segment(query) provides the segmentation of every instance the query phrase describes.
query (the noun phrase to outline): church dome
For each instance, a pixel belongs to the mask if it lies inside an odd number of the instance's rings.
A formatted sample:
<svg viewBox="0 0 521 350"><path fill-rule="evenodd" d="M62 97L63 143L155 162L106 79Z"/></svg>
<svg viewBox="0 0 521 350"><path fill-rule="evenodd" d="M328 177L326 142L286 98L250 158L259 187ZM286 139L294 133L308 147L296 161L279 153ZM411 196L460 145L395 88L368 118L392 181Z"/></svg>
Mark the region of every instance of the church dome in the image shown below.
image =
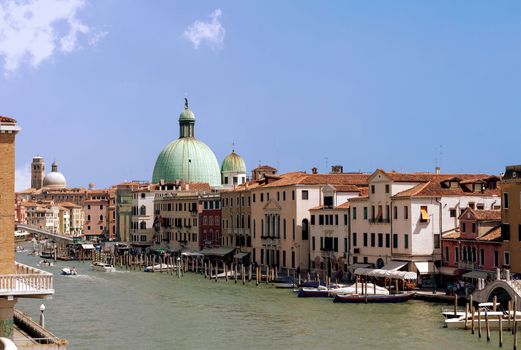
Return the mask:
<svg viewBox="0 0 521 350"><path fill-rule="evenodd" d="M246 172L246 167L244 159L238 155L235 151L232 151L223 161L221 167L221 172L247 173Z"/></svg>
<svg viewBox="0 0 521 350"><path fill-rule="evenodd" d="M52 165L52 171L45 176L43 180L43 187L60 188L65 188L67 185L66 180L63 174L58 171L58 166L56 162L55 161Z"/></svg>
<svg viewBox="0 0 521 350"><path fill-rule="evenodd" d="M212 186L221 186L219 165L213 151L203 142L194 138L194 130L195 118L193 112L188 109L188 102L185 98L185 110L181 113L179 118L180 132L180 138L171 142L161 151L156 161L152 178L152 183L157 183L162 180L172 182L178 180L183 180L188 183L203 182L210 184Z"/></svg>

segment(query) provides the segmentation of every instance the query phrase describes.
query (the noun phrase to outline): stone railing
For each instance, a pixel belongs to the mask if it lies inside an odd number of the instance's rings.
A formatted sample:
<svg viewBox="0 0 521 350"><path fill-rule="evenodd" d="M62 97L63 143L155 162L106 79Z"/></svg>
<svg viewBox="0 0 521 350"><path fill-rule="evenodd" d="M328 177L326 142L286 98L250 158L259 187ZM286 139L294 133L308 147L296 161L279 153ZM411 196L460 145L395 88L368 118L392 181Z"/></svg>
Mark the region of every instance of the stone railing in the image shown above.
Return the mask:
<svg viewBox="0 0 521 350"><path fill-rule="evenodd" d="M30 266L19 263L15 263L15 274L0 274L0 296L45 296L54 294L53 280L53 276L52 274Z"/></svg>

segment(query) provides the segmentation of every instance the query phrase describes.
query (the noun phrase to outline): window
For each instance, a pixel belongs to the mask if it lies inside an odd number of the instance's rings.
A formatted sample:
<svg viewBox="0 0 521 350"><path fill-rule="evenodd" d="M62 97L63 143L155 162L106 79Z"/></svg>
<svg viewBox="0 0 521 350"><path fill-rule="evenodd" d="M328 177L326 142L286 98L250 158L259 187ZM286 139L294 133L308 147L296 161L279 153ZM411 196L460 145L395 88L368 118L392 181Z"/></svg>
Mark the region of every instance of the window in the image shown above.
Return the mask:
<svg viewBox="0 0 521 350"><path fill-rule="evenodd" d="M285 241L286 238L286 219L283 219L283 237Z"/></svg>
<svg viewBox="0 0 521 350"><path fill-rule="evenodd" d="M319 225L324 225L324 215L319 215Z"/></svg>
<svg viewBox="0 0 521 350"><path fill-rule="evenodd" d="M390 248L390 235L391 234L387 233L385 235L385 246L386 248Z"/></svg>
<svg viewBox="0 0 521 350"><path fill-rule="evenodd" d="M484 208L484 204L482 203L478 203L476 206L477 209L479 210L483 210Z"/></svg>
<svg viewBox="0 0 521 350"><path fill-rule="evenodd" d="M511 240L510 239L510 225L508 224L502 224L501 230L502 236L502 240L507 241Z"/></svg>
<svg viewBox="0 0 521 350"><path fill-rule="evenodd" d="M311 215L311 223L310 221L311 225L315 225L315 215Z"/></svg>
<svg viewBox="0 0 521 350"><path fill-rule="evenodd" d="M348 224L348 215L344 215L344 225L347 226Z"/></svg>
<svg viewBox="0 0 521 350"><path fill-rule="evenodd" d="M452 208L449 210L450 216L451 217L453 218L456 217L457 212L456 209Z"/></svg>
<svg viewBox="0 0 521 350"><path fill-rule="evenodd" d="M352 243L353 247L356 247L357 245L357 233L352 233Z"/></svg>
<svg viewBox="0 0 521 350"><path fill-rule="evenodd" d="M476 233L476 223L472 223L472 233Z"/></svg>
<svg viewBox="0 0 521 350"><path fill-rule="evenodd" d="M314 252L315 248L315 236L312 236L312 249Z"/></svg>
<svg viewBox="0 0 521 350"><path fill-rule="evenodd" d="M229 179L227 175L225 178L224 176L224 184L228 184L229 183Z"/></svg>
<svg viewBox="0 0 521 350"><path fill-rule="evenodd" d="M500 251L496 250L494 252L494 265L495 267L499 267L499 252Z"/></svg>
<svg viewBox="0 0 521 350"><path fill-rule="evenodd" d="M375 185L371 185L371 193L374 194L375 192Z"/></svg>
<svg viewBox="0 0 521 350"><path fill-rule="evenodd" d="M450 257L449 254L449 248L447 245L445 248L444 261L448 262Z"/></svg>
<svg viewBox="0 0 521 350"><path fill-rule="evenodd" d="M347 253L348 249L348 239L346 238L344 238L344 253Z"/></svg>
<svg viewBox="0 0 521 350"><path fill-rule="evenodd" d="M292 222L292 239L295 240L295 219L293 219Z"/></svg>
<svg viewBox="0 0 521 350"><path fill-rule="evenodd" d="M277 192L277 201L280 201L280 192Z"/></svg>
<svg viewBox="0 0 521 350"><path fill-rule="evenodd" d="M434 234L434 249L440 249L441 245L440 234Z"/></svg>
<svg viewBox="0 0 521 350"><path fill-rule="evenodd" d="M375 233L371 233L371 247L375 247Z"/></svg>
<svg viewBox="0 0 521 350"><path fill-rule="evenodd" d="M394 206L393 209L393 217L394 219L398 219L398 210L396 206Z"/></svg>
<svg viewBox="0 0 521 350"><path fill-rule="evenodd" d="M292 251L292 259L291 257L292 262L291 267L294 268L295 268L295 253L296 252Z"/></svg>
<svg viewBox="0 0 521 350"><path fill-rule="evenodd" d="M309 196L308 190L303 190L302 193L302 200L308 200L308 196Z"/></svg>
<svg viewBox="0 0 521 350"><path fill-rule="evenodd" d="M398 247L398 236L397 234L393 234L393 248L397 249Z"/></svg>
<svg viewBox="0 0 521 350"><path fill-rule="evenodd" d="M253 194L253 201L255 204L256 198L256 194Z"/></svg>
<svg viewBox="0 0 521 350"><path fill-rule="evenodd" d="M338 239L339 238L335 237L333 239L333 251L338 252Z"/></svg>
<svg viewBox="0 0 521 350"><path fill-rule="evenodd" d="M508 209L509 207L509 197L507 192L504 192L503 195L503 207L504 209Z"/></svg>
<svg viewBox="0 0 521 350"><path fill-rule="evenodd" d="M339 215L335 214L335 225L338 226L338 216Z"/></svg>
<svg viewBox="0 0 521 350"><path fill-rule="evenodd" d="M292 200L295 200L295 192L293 189L292 194Z"/></svg>
<svg viewBox="0 0 521 350"><path fill-rule="evenodd" d="M407 220L408 220L409 215L408 210L408 206L404 206L404 219Z"/></svg>
<svg viewBox="0 0 521 350"><path fill-rule="evenodd" d="M383 235L382 233L378 233L378 247L383 247Z"/></svg>
<svg viewBox="0 0 521 350"><path fill-rule="evenodd" d="M505 265L509 266L510 264L510 255L509 251L505 251L504 254L504 265Z"/></svg>
<svg viewBox="0 0 521 350"><path fill-rule="evenodd" d="M261 193L260 196L260 201L263 202L264 198L264 193Z"/></svg>
<svg viewBox="0 0 521 350"><path fill-rule="evenodd" d="M286 193L287 192L283 191L283 201L287 200L286 199Z"/></svg>
<svg viewBox="0 0 521 350"><path fill-rule="evenodd" d="M385 193L388 193L386 194L390 193L390 186L391 185L387 184L385 186Z"/></svg>
<svg viewBox="0 0 521 350"><path fill-rule="evenodd" d="M364 247L367 247L368 243L368 235L369 234L365 233L363 235L363 243Z"/></svg>
<svg viewBox="0 0 521 350"><path fill-rule="evenodd" d="M404 236L404 248L407 249L409 248L409 236L410 235L406 234Z"/></svg>
<svg viewBox="0 0 521 350"><path fill-rule="evenodd" d="M455 258L455 262L459 262L459 251L458 247L455 247L455 255L454 253Z"/></svg>
<svg viewBox="0 0 521 350"><path fill-rule="evenodd" d="M480 265L483 266L485 265L485 253L484 249L480 249Z"/></svg>
<svg viewBox="0 0 521 350"><path fill-rule="evenodd" d="M366 207L364 207L364 219L367 220L368 218L368 208Z"/></svg>
<svg viewBox="0 0 521 350"><path fill-rule="evenodd" d="M352 217L354 221L355 219L356 221L357 213L356 207L351 208L353 209L353 213Z"/></svg>
<svg viewBox="0 0 521 350"><path fill-rule="evenodd" d="M324 206L328 208L332 208L333 206L333 197L331 196L324 196Z"/></svg>

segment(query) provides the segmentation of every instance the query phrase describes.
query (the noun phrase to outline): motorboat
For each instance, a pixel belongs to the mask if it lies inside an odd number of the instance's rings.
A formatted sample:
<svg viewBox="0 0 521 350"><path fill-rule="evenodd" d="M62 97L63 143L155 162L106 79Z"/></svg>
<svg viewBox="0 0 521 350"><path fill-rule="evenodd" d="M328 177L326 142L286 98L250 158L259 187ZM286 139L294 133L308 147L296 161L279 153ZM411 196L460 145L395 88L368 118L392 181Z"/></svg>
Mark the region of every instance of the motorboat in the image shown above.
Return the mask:
<svg viewBox="0 0 521 350"><path fill-rule="evenodd" d="M336 294L333 301L337 303L395 303L404 302L410 300L415 294L415 292L405 292L398 294L379 295L363 294Z"/></svg>
<svg viewBox="0 0 521 350"><path fill-rule="evenodd" d="M276 288L285 288L289 289L291 288L295 288L296 284L294 278L289 276L279 276L279 277L275 279L272 283Z"/></svg>
<svg viewBox="0 0 521 350"><path fill-rule="evenodd" d="M103 272L115 272L116 270L114 266L113 265L101 262L93 262L91 266L93 270Z"/></svg>
<svg viewBox="0 0 521 350"><path fill-rule="evenodd" d="M160 263L162 264L159 264L148 266L144 269L144 272L153 272L168 271L176 268L176 266L164 263Z"/></svg>
<svg viewBox="0 0 521 350"><path fill-rule="evenodd" d="M17 246L15 249L15 252L19 253L23 253L28 251L25 247L21 246Z"/></svg>
<svg viewBox="0 0 521 350"><path fill-rule="evenodd" d="M224 278L228 277L229 279L233 279L235 276L235 272L233 271L227 271L226 273L222 272L223 273L218 273L217 276L218 280L220 278ZM215 279L216 277L215 273L214 275L211 275L210 279ZM238 270L237 275L237 277L240 278L240 273Z"/></svg>
<svg viewBox="0 0 521 350"><path fill-rule="evenodd" d="M69 276L73 275L77 275L77 272L75 268L73 267L64 267L66 268L62 268L61 273L63 275Z"/></svg>
<svg viewBox="0 0 521 350"><path fill-rule="evenodd" d="M39 261L39 266L46 266L48 267L53 266L53 263L50 261L46 259Z"/></svg>
<svg viewBox="0 0 521 350"><path fill-rule="evenodd" d="M478 303L478 308L473 315L472 311L467 312L463 311L456 311L456 313L447 311L441 312L446 319L444 321L444 327L449 328L459 328L463 329L466 327L471 327L473 317L474 319L476 329L481 324L482 328L488 322L490 329L499 329L499 319L501 317L504 329L507 329L510 324L508 321L509 317L512 323L515 317L517 322L521 322L521 314L516 312L509 315L509 312L501 309L501 307L498 303L494 312L494 307L492 302Z"/></svg>
<svg viewBox="0 0 521 350"><path fill-rule="evenodd" d="M332 288L329 292L334 295L337 294L361 294L365 293L375 295L390 295L389 290L383 287L376 285L372 283L367 283L367 292L363 288L364 284L360 283L356 283L349 286L344 287Z"/></svg>
<svg viewBox="0 0 521 350"><path fill-rule="evenodd" d="M317 287L300 287L297 292L297 297L329 297L333 295L335 291L347 288L347 286L339 284L333 284L328 287L326 286L320 285Z"/></svg>

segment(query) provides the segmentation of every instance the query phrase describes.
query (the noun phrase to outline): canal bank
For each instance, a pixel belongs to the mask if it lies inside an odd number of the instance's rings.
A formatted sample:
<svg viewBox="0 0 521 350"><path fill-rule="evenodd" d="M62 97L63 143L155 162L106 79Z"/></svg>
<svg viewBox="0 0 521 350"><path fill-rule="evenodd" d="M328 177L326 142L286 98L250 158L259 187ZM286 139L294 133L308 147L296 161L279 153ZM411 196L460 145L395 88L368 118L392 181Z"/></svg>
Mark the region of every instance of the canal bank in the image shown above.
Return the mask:
<svg viewBox="0 0 521 350"><path fill-rule="evenodd" d="M46 300L46 323L56 334L69 340L71 349L170 349L175 348L198 349L264 349L268 348L305 349L330 349L348 346L354 349L398 349L406 347L416 349L489 349L486 343L460 330L444 329L440 311L445 305L414 301L393 305L335 305L328 299L298 299L290 290L276 289L262 284L258 287L251 283L245 286L221 280L217 282L189 273L180 278L167 274L120 270L114 273L91 272L88 262L58 262L54 266L42 268L55 274L56 295L50 300ZM37 318L41 301L24 299L19 306ZM80 276L69 277L58 275L64 266L76 266ZM42 259L19 253L16 260L34 266Z"/></svg>

